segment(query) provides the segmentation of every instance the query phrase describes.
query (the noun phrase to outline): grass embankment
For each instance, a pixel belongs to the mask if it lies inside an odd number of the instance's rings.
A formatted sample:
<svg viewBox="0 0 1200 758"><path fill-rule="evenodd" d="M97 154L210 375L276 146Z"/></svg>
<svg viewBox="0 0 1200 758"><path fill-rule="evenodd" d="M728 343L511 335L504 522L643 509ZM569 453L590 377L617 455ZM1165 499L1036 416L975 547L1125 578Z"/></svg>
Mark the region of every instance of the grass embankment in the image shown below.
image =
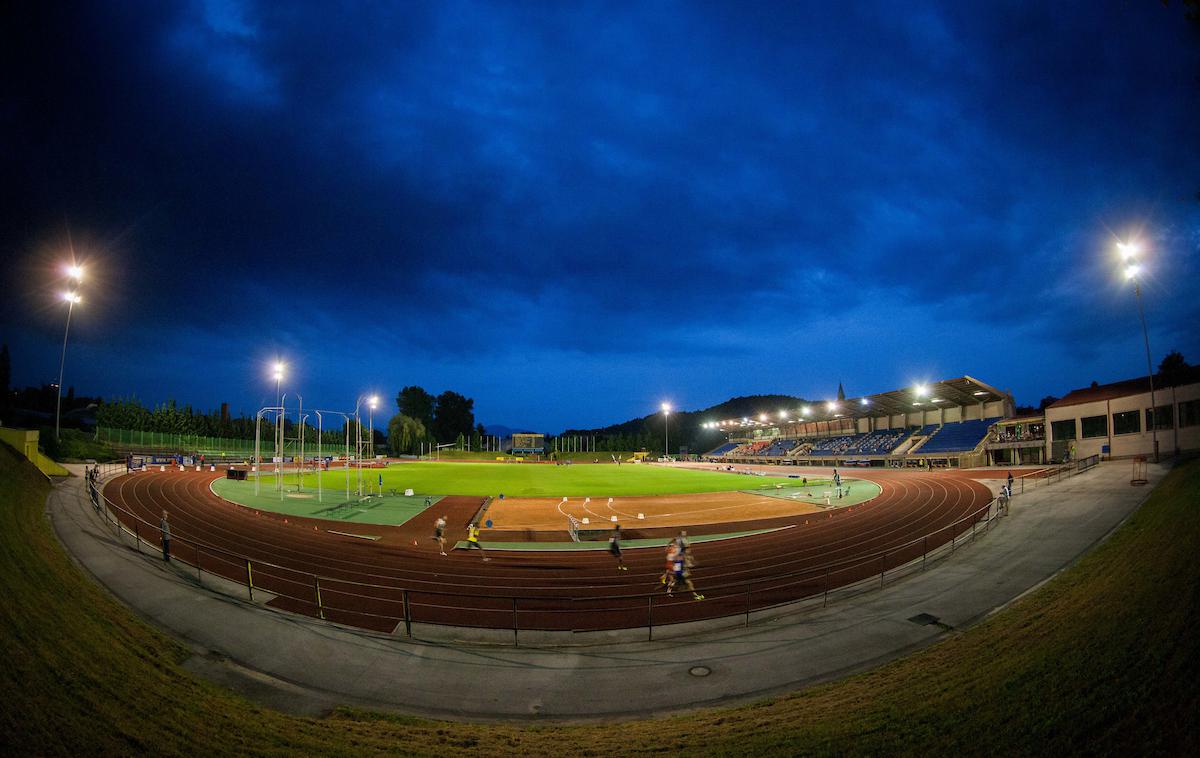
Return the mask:
<svg viewBox="0 0 1200 758"><path fill-rule="evenodd" d="M59 462L80 462L88 460L102 461L111 461L120 457L105 443L97 441L89 434L73 429L61 429L60 438L56 440L52 428L41 428L39 436L40 446L45 454Z"/></svg>
<svg viewBox="0 0 1200 758"><path fill-rule="evenodd" d="M704 710L681 716L611 725L564 726L451 723L340 710L324 720L289 717L254 706L181 670L184 649L139 621L70 563L41 514L48 486L39 474L0 444L0 501L7 525L0 532L0 624L5 642L5 664L0 667L0 744L19 754L259 754L590 755L689 751L699 754L891 753L896 752L1043 754L1094 752L1195 754L1200 747L1195 725L1200 677L1195 641L1200 601L1200 461L1175 470L1134 518L1107 543L1045 587L990 620L925 651L848 680L745 706Z"/></svg>

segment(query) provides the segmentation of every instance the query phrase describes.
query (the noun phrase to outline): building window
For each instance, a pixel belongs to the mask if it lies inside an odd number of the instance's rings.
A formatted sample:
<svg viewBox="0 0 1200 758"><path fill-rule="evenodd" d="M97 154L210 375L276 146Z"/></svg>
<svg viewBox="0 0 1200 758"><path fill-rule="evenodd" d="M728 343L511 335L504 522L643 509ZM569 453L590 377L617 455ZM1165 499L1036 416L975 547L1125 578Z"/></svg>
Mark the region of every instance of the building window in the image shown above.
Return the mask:
<svg viewBox="0 0 1200 758"><path fill-rule="evenodd" d="M1082 438L1106 437L1108 433L1107 416L1101 414L1100 416L1086 417L1080 420Z"/></svg>
<svg viewBox="0 0 1200 758"><path fill-rule="evenodd" d="M1200 400L1192 400L1179 403L1179 427L1187 427L1200 425Z"/></svg>
<svg viewBox="0 0 1200 758"><path fill-rule="evenodd" d="M1123 412L1113 414L1113 430L1115 435L1138 433L1141 431L1140 418L1140 413L1136 410Z"/></svg>
<svg viewBox="0 0 1200 758"><path fill-rule="evenodd" d="M1076 431L1076 423L1075 419L1064 420L1052 422L1052 439L1056 441L1073 440L1077 438Z"/></svg>
<svg viewBox="0 0 1200 758"><path fill-rule="evenodd" d="M1147 429L1163 430L1173 428L1173 408L1169 404L1152 409L1146 409L1146 425Z"/></svg>

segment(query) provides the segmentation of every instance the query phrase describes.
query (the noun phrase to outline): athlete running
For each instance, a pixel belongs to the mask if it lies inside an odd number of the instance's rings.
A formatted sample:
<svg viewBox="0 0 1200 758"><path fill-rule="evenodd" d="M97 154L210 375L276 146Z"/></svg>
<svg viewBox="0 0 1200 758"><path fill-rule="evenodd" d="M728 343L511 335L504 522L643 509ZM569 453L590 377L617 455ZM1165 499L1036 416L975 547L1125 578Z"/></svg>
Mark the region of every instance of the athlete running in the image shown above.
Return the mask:
<svg viewBox="0 0 1200 758"><path fill-rule="evenodd" d="M447 555L445 551L445 539L444 534L447 523L445 515L438 518L435 523L435 533L433 537L434 540L439 543L441 554L443 556Z"/></svg>
<svg viewBox="0 0 1200 758"><path fill-rule="evenodd" d="M478 548L483 556L482 560L486 562L490 560L486 555L486 552L480 543L478 537L478 528L476 524L473 523L468 526L468 550L472 547Z"/></svg>
<svg viewBox="0 0 1200 758"><path fill-rule="evenodd" d="M619 524L616 524L610 537L610 552L618 559L618 570L627 570L627 567L624 565L620 543L621 537L621 529Z"/></svg>

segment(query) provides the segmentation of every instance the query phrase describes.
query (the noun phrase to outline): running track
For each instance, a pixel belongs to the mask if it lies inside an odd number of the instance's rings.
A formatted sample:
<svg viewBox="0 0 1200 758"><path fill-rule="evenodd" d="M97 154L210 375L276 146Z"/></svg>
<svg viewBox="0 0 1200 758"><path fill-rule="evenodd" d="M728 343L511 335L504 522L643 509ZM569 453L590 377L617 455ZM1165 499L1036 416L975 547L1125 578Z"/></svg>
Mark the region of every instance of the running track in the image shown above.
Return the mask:
<svg viewBox="0 0 1200 758"><path fill-rule="evenodd" d="M437 515L448 515L447 545L465 537L465 526L483 501L475 497L449 497L399 528L281 516L231 504L210 492L209 483L224 473L170 471L123 475L109 482L103 492L124 525L157 548L159 518L164 509L170 513L173 556L201 570L245 584L249 558L255 590L273 593L269 606L376 631L403 631L405 590L412 622L508 629L516 622L521 629L592 630L645 627L652 614L653 625L716 618L765 608L850 584L899 566L971 529L967 517L986 509L992 493L971 474L954 472L855 471L853 476L872 480L883 488L880 497L862 505L821 514L725 524L717 532L790 525L773 533L695 545L694 583L707 599L697 603L685 591L667 599L659 582L664 562L661 549L626 549L627 571L619 571L608 552L569 553L491 552L489 563L473 552L453 550L444 558L430 538ZM328 533L327 529L381 536L376 542Z"/></svg>

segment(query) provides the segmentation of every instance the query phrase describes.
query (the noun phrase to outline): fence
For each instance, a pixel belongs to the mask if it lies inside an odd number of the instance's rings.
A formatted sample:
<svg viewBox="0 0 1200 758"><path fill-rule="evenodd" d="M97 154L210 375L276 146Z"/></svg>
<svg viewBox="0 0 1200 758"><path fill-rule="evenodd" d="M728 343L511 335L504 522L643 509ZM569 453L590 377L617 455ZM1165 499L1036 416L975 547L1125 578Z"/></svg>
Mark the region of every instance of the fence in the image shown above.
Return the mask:
<svg viewBox="0 0 1200 758"><path fill-rule="evenodd" d="M869 554L810 568L702 587L707 599L702 602L666 597L661 592L624 594L607 585L581 585L541 595L549 588L532 588L522 593L487 593L447 590L433 581L408 578L406 586L383 582L363 582L319 574L240 554L172 532L170 557L195 569L197 582L232 582L254 600L254 592L269 593L274 607L374 631L397 633L402 622L406 636L413 637L413 624L422 624L512 631L514 645L520 644L520 632L572 632L646 628L648 639L653 640L655 629L673 624L738 617L748 626L754 614L806 602L823 606L837 598L876 588L926 568L988 531L1007 511L1007 504L995 498L960 519L904 543ZM161 551L161 530L157 521L149 521L105 498L99 483L107 476L124 471L124 464L105 464L87 481L93 505L113 529L116 537L139 550ZM1059 469L1028 485L1031 490L1093 468L1098 459ZM1025 491L1024 482L1015 496Z"/></svg>
<svg viewBox="0 0 1200 758"><path fill-rule="evenodd" d="M162 450L211 454L239 454L250 455L254 453L255 444L253 439L240 439L156 432L98 427L96 431L96 439L122 449ZM268 428L263 444L264 450L270 448L269 454L274 448L274 441ZM285 440L285 452L289 453L298 451L298 443L294 440Z"/></svg>
<svg viewBox="0 0 1200 758"><path fill-rule="evenodd" d="M1100 460L1099 454L1069 463L1026 473L1013 479L1012 489L1014 495L1022 494L1028 489L1032 490L1040 486L1047 486L1091 469L1099 464Z"/></svg>

